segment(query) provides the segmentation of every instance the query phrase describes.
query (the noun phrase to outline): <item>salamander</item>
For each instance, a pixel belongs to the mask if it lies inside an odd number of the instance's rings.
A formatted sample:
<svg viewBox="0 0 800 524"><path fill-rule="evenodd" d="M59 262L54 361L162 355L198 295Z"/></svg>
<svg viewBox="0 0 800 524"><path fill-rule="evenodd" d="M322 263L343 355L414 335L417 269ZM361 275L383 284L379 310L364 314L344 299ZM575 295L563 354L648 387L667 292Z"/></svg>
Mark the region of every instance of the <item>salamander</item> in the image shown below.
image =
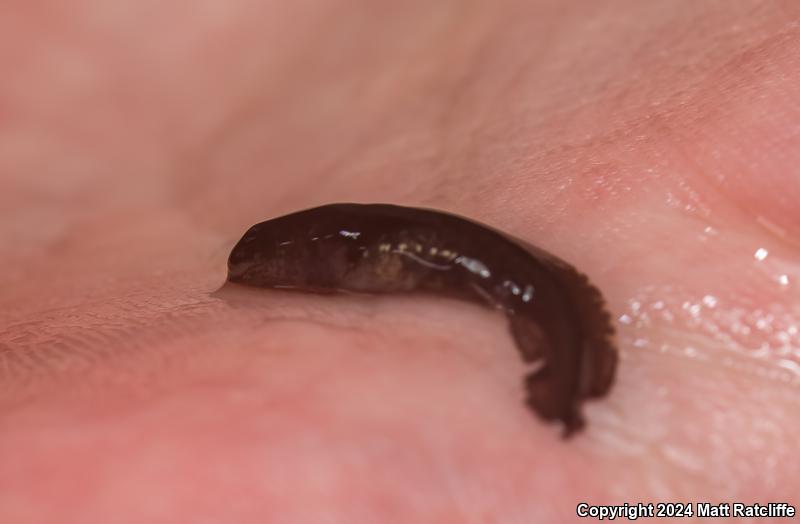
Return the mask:
<svg viewBox="0 0 800 524"><path fill-rule="evenodd" d="M613 339L614 330L601 293L576 268L545 251L484 224L446 212L386 204L339 203L320 206L264 221L249 228L233 249L228 259L228 281L244 285L316 293L353 292L374 294L423 292L480 303L506 314L513 339L524 362L531 366L524 378L527 405L543 420L562 422L566 437L585 426L580 406L584 400L608 394L614 380L618 359Z"/></svg>

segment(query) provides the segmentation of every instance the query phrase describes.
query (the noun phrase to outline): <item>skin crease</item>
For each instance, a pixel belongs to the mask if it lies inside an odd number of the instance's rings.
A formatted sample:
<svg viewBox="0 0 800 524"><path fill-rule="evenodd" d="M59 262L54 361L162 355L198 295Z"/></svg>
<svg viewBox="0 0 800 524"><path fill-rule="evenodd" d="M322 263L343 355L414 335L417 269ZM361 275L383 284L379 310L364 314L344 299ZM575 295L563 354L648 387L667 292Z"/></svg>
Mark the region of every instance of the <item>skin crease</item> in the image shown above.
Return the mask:
<svg viewBox="0 0 800 524"><path fill-rule="evenodd" d="M800 503L796 445L800 399L800 311L798 134L799 6L794 2L473 2L310 2L201 2L187 12L182 3L140 2L8 3L0 20L0 236L3 245L0 308L0 522L572 522L576 503L739 501ZM603 291L618 322L621 363L612 395L585 407L589 430L565 443L556 428L533 421L519 399L520 368L501 319L468 304L420 298L317 297L243 290L234 302L209 295L224 282L226 255L243 230L262 219L332 201L383 201L445 209L496 225L575 264Z"/></svg>

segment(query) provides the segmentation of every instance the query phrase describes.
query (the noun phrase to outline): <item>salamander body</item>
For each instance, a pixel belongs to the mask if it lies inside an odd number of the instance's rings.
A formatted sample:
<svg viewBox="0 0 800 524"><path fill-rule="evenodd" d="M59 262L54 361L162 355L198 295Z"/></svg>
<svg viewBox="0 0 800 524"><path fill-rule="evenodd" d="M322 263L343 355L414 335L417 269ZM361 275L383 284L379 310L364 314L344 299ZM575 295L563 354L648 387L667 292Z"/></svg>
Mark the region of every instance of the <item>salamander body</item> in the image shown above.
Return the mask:
<svg viewBox="0 0 800 524"><path fill-rule="evenodd" d="M613 329L600 292L572 266L550 254L480 223L445 212L383 204L331 204L282 216L251 226L231 252L228 263L228 281L245 285L323 293L341 291L371 293L398 293L423 292L477 302L503 312L508 318L511 334L524 361L532 365L524 380L527 404L543 419L562 421L567 436L584 425L580 407L585 399L606 395L611 387L617 364L617 352L612 341Z"/></svg>

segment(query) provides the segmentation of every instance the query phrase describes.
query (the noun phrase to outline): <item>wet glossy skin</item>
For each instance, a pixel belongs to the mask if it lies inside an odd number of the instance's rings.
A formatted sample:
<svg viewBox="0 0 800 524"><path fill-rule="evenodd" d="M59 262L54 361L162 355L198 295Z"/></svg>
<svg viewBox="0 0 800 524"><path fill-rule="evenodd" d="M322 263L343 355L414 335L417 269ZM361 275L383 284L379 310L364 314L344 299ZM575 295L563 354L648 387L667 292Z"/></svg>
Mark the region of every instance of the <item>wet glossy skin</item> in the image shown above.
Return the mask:
<svg viewBox="0 0 800 524"><path fill-rule="evenodd" d="M501 310L507 315L512 335L524 361L534 366L525 379L527 403L541 418L563 422L566 436L584 426L579 406L584 399L605 395L611 386L617 362L616 350L610 340L613 330L600 293L570 265L541 250L468 219L438 211L381 204L333 204L298 212L253 225L230 252L228 281L252 286L318 292L342 291L372 293L426 292L478 302Z"/></svg>

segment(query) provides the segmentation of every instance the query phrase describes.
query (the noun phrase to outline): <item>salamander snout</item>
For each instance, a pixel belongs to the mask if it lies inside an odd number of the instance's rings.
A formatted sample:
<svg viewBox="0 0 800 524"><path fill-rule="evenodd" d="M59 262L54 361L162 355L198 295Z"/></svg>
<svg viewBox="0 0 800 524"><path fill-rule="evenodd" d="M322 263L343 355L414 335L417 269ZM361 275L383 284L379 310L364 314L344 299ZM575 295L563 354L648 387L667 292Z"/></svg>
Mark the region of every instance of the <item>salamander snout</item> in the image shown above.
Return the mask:
<svg viewBox="0 0 800 524"><path fill-rule="evenodd" d="M234 282L242 282L249 269L251 269L253 265L252 260L248 258L248 254L237 246L237 249L234 249L230 255L228 261L228 280Z"/></svg>
<svg viewBox="0 0 800 524"><path fill-rule="evenodd" d="M250 228L237 243L231 252L228 259L228 281L246 283L253 277L253 272L256 268L259 273L264 273L263 261L274 258L276 243L269 238L269 232L264 230L259 224Z"/></svg>

